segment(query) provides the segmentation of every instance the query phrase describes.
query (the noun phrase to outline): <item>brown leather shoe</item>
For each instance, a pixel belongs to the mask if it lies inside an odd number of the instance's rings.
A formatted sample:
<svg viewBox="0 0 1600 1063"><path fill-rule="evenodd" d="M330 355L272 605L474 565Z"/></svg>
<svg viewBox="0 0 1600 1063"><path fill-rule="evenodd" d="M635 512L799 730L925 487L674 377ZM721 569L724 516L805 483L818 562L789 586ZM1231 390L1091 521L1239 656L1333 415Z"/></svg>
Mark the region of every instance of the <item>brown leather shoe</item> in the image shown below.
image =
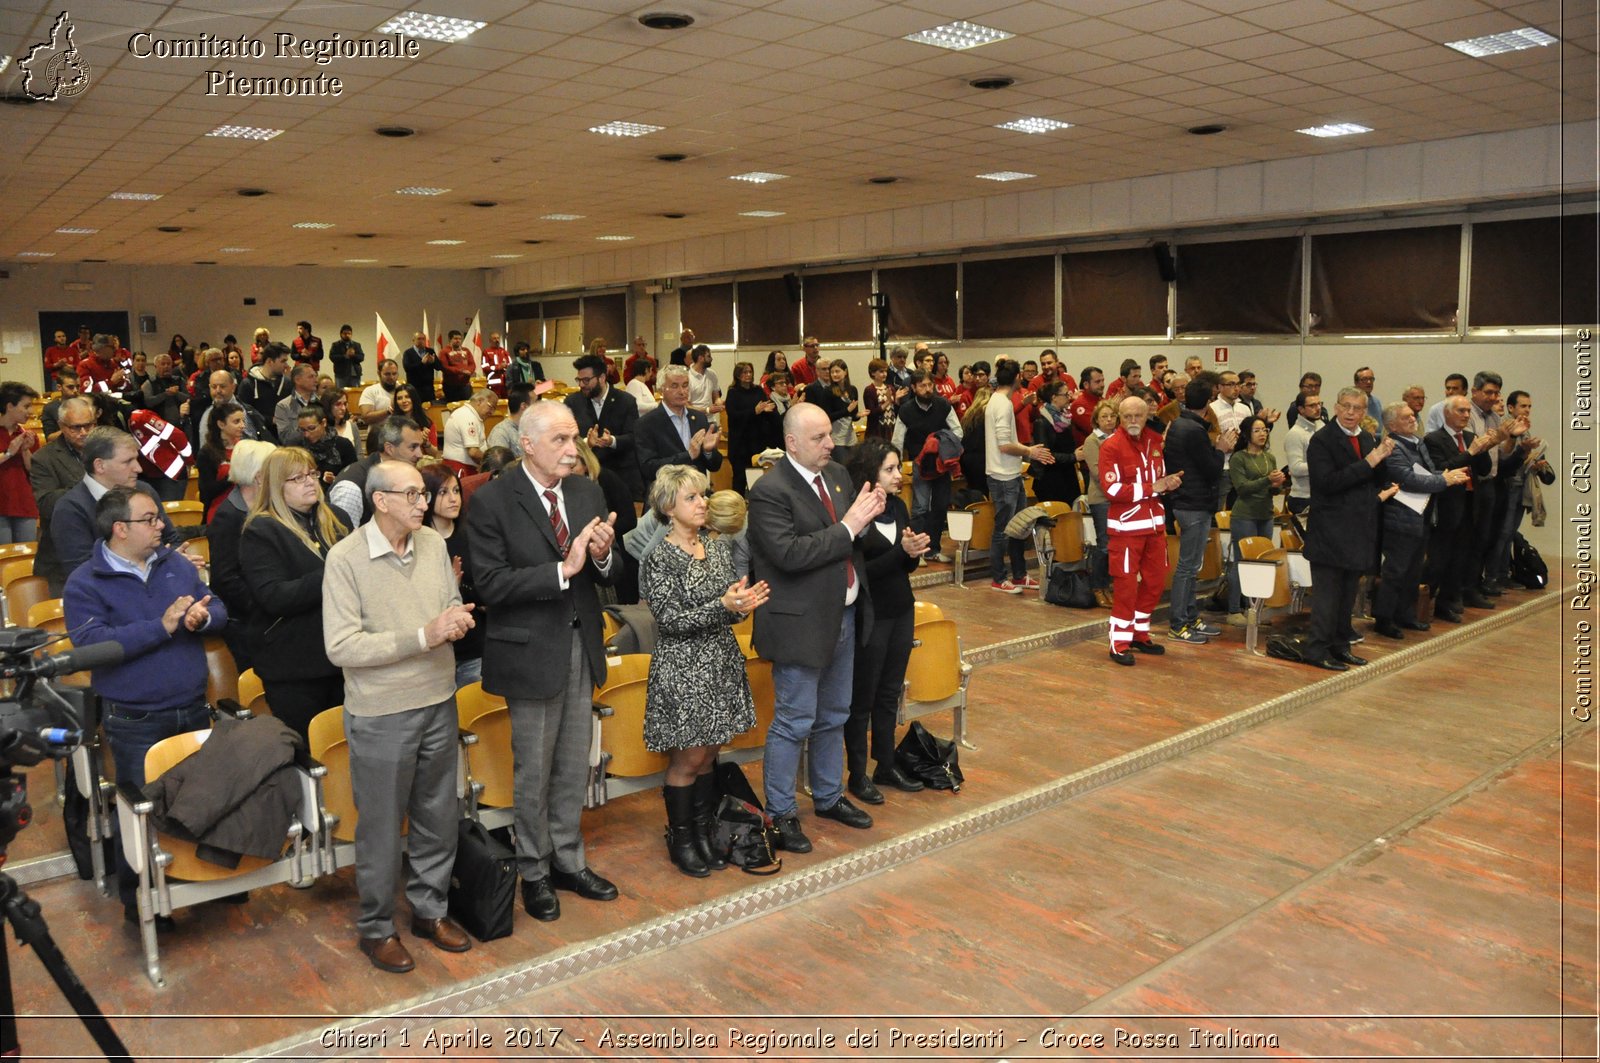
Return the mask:
<svg viewBox="0 0 1600 1063"><path fill-rule="evenodd" d="M397 935L392 934L383 938L360 938L360 949L378 969L392 973L408 973L414 968L414 961Z"/></svg>
<svg viewBox="0 0 1600 1063"><path fill-rule="evenodd" d="M430 941L439 949L454 953L467 952L471 947L471 941L467 933L458 923L447 916L436 919L413 918L412 929L416 936Z"/></svg>

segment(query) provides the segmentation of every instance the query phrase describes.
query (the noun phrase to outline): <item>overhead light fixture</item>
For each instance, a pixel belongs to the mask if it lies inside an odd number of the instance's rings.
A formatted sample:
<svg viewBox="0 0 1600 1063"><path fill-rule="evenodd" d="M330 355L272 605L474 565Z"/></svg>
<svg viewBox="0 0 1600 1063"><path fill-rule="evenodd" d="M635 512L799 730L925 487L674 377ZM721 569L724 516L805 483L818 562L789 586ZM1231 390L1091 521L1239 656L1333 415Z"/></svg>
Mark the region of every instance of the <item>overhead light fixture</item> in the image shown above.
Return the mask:
<svg viewBox="0 0 1600 1063"><path fill-rule="evenodd" d="M448 239L434 239L426 242L430 245L437 246L454 246L463 244L464 240Z"/></svg>
<svg viewBox="0 0 1600 1063"><path fill-rule="evenodd" d="M268 190L255 187L242 188L237 190L236 194L242 197L249 198L256 198L268 195Z"/></svg>
<svg viewBox="0 0 1600 1063"><path fill-rule="evenodd" d="M161 199L163 194L126 192L116 192L109 194L107 198L112 200L135 201L153 201Z"/></svg>
<svg viewBox="0 0 1600 1063"><path fill-rule="evenodd" d="M379 260L371 258L347 258L344 262L352 264L366 264L375 263Z"/></svg>
<svg viewBox="0 0 1600 1063"><path fill-rule="evenodd" d="M742 174L732 175L729 179L758 184L763 184L779 180L786 179L788 175L778 173L759 171L753 171Z"/></svg>
<svg viewBox="0 0 1600 1063"><path fill-rule="evenodd" d="M518 253L509 253L505 254L497 254L489 256L494 259L514 259L522 257L522 255Z"/></svg>
<svg viewBox="0 0 1600 1063"><path fill-rule="evenodd" d="M330 229L334 227L334 223L302 221L293 224L292 228L313 230Z"/></svg>
<svg viewBox="0 0 1600 1063"><path fill-rule="evenodd" d="M686 28L694 23L695 19L691 15L671 12L650 12L640 16L638 20L644 27L660 30L677 30Z"/></svg>
<svg viewBox="0 0 1600 1063"><path fill-rule="evenodd" d="M416 131L412 127L398 126L381 126L375 128L374 132L378 135L389 138L406 138L414 135Z"/></svg>
<svg viewBox="0 0 1600 1063"><path fill-rule="evenodd" d="M1325 125L1303 128L1297 130L1300 134L1321 138L1328 138L1370 132L1372 128L1354 123L1331 123Z"/></svg>
<svg viewBox="0 0 1600 1063"><path fill-rule="evenodd" d="M905 40L953 50L964 50L1011 38L1013 34L1000 30L963 21L957 21L905 36Z"/></svg>
<svg viewBox="0 0 1600 1063"><path fill-rule="evenodd" d="M573 221L582 219L586 216L575 214L553 213L541 216L541 220L558 221Z"/></svg>
<svg viewBox="0 0 1600 1063"><path fill-rule="evenodd" d="M100 230L96 228L71 227L59 227L54 231L59 234L70 235L88 235L98 233Z"/></svg>
<svg viewBox="0 0 1600 1063"><path fill-rule="evenodd" d="M602 241L620 242L633 240L635 238L630 235L602 235L596 237L597 240Z"/></svg>
<svg viewBox="0 0 1600 1063"><path fill-rule="evenodd" d="M641 137L661 130L666 127L647 124L622 121L615 121L589 128L588 132L623 137Z"/></svg>
<svg viewBox="0 0 1600 1063"><path fill-rule="evenodd" d="M1478 58L1557 44L1559 39L1533 27L1524 27L1516 30L1445 43L1447 47L1472 57Z"/></svg>
<svg viewBox="0 0 1600 1063"><path fill-rule="evenodd" d="M656 160L661 162L672 163L682 162L687 158L687 154L676 152L660 153L654 157Z"/></svg>
<svg viewBox="0 0 1600 1063"><path fill-rule="evenodd" d="M1020 132L1027 134L1040 134L1056 130L1072 128L1072 124L1051 119L1035 117L1026 117L999 124L996 128Z"/></svg>
<svg viewBox="0 0 1600 1063"><path fill-rule="evenodd" d="M1210 123L1191 127L1186 131L1192 135L1201 136L1215 135L1226 131L1228 127L1226 125L1217 123Z"/></svg>
<svg viewBox="0 0 1600 1063"><path fill-rule="evenodd" d="M670 211L661 213L661 218L672 220L681 220L687 216L685 212Z"/></svg>
<svg viewBox="0 0 1600 1063"><path fill-rule="evenodd" d="M37 258L43 258L54 257L56 252L27 251L17 253L18 257Z"/></svg>
<svg viewBox="0 0 1600 1063"><path fill-rule="evenodd" d="M422 186L408 186L394 190L396 194L426 196L434 196L444 194L452 189Z"/></svg>
<svg viewBox="0 0 1600 1063"><path fill-rule="evenodd" d="M1036 174L1014 171L999 171L976 175L978 178L1000 182L1006 182L1018 180L1036 178Z"/></svg>
<svg viewBox="0 0 1600 1063"><path fill-rule="evenodd" d="M264 141L272 139L284 132L285 130L229 124L223 124L204 135L211 137L246 139Z"/></svg>
<svg viewBox="0 0 1600 1063"><path fill-rule="evenodd" d="M740 216L759 218L768 218L784 216L786 212L766 210L755 210L740 212Z"/></svg>
<svg viewBox="0 0 1600 1063"><path fill-rule="evenodd" d="M169 225L157 226L157 231L168 234L176 234L184 231L183 226Z"/></svg>
<svg viewBox="0 0 1600 1063"><path fill-rule="evenodd" d="M473 200L470 205L479 208L492 208L498 206L498 201L488 200Z"/></svg>
<svg viewBox="0 0 1600 1063"><path fill-rule="evenodd" d="M896 176L883 175L885 176L875 176L868 179L868 183L876 185L890 185L898 182L900 178Z"/></svg>
<svg viewBox="0 0 1600 1063"><path fill-rule="evenodd" d="M992 91L1012 87L1016 82L1016 78L1006 75L991 75L972 79L967 82L970 88L986 91Z"/></svg>
<svg viewBox="0 0 1600 1063"><path fill-rule="evenodd" d="M224 247L217 249L223 253L247 253L253 251L253 248L245 247L231 247Z"/></svg>
<svg viewBox="0 0 1600 1063"><path fill-rule="evenodd" d="M195 260L193 264L199 266L213 266L218 264L216 260Z"/></svg>
<svg viewBox="0 0 1600 1063"><path fill-rule="evenodd" d="M485 26L485 22L448 17L413 11L407 11L393 18L379 27L376 32L401 34L407 36L449 43L459 42Z"/></svg>

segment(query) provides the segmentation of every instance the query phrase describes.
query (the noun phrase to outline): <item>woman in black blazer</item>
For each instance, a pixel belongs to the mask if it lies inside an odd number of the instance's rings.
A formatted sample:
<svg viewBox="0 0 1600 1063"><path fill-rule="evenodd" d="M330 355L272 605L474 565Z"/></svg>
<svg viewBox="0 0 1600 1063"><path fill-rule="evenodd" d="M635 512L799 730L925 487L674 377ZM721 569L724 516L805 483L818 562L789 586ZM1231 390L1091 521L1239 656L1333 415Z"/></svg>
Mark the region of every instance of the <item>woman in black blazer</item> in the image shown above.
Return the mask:
<svg viewBox="0 0 1600 1063"><path fill-rule="evenodd" d="M241 570L256 607L248 628L256 670L273 714L304 736L315 714L344 702L343 673L326 658L322 618L322 587L326 550L350 532L340 516L323 500L315 459L303 448L291 447L273 451L262 467L260 488L243 527L240 550Z"/></svg>
<svg viewBox="0 0 1600 1063"><path fill-rule="evenodd" d="M909 577L930 547L929 536L911 531L909 514L899 494L902 484L902 460L899 451L883 439L869 437L852 453L849 468L854 493L866 484L876 484L886 495L885 509L861 538L874 621L869 641L857 650L850 715L844 729L849 792L870 804L881 804L884 799L875 783L914 793L924 785L901 772L895 764L895 729L900 697L912 647L915 612ZM869 723L871 732L870 753L878 766L869 778L867 771Z"/></svg>
<svg viewBox="0 0 1600 1063"><path fill-rule="evenodd" d="M1039 393L1039 405L1033 424L1033 441L1051 451L1055 459L1055 464L1032 464L1034 493L1039 502L1053 501L1073 503L1082 493L1077 471L1074 439L1068 407L1070 393L1063 382L1055 381L1043 387Z"/></svg>

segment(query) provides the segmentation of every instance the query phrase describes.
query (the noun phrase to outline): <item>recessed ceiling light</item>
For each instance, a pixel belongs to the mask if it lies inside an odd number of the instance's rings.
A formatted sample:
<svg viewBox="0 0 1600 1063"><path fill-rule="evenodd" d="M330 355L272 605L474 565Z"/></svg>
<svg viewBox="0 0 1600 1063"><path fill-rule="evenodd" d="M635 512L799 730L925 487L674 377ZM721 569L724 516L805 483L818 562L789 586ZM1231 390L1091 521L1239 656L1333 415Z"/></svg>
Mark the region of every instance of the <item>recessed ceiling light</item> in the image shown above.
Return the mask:
<svg viewBox="0 0 1600 1063"><path fill-rule="evenodd" d="M334 223L320 222L304 221L295 223L291 226L298 229L309 229L313 230L330 229L334 227Z"/></svg>
<svg viewBox="0 0 1600 1063"><path fill-rule="evenodd" d="M72 235L86 235L98 233L100 230L96 228L70 227L59 227L54 231L59 234Z"/></svg>
<svg viewBox="0 0 1600 1063"><path fill-rule="evenodd" d="M1014 171L999 171L977 175L977 178L1001 182L1006 182L1024 179L1036 178L1036 174Z"/></svg>
<svg viewBox="0 0 1600 1063"><path fill-rule="evenodd" d="M54 257L55 252L26 251L18 253L18 257L41 258Z"/></svg>
<svg viewBox="0 0 1600 1063"><path fill-rule="evenodd" d="M406 138L414 135L416 131L410 127L400 126L381 126L375 128L374 132L378 135L389 138Z"/></svg>
<svg viewBox="0 0 1600 1063"><path fill-rule="evenodd" d="M522 242L527 245L538 245L546 241L540 239L526 239Z"/></svg>
<svg viewBox="0 0 1600 1063"><path fill-rule="evenodd" d="M663 212L660 216L663 218L671 220L679 220L684 218L688 215L682 212Z"/></svg>
<svg viewBox="0 0 1600 1063"><path fill-rule="evenodd" d="M999 124L996 128L1020 132L1027 134L1040 134L1056 130L1067 129L1073 126L1069 123L1045 118L1033 117L1026 117Z"/></svg>
<svg viewBox="0 0 1600 1063"><path fill-rule="evenodd" d="M509 253L505 254L498 254L489 256L494 259L515 259L523 256L519 253Z"/></svg>
<svg viewBox="0 0 1600 1063"><path fill-rule="evenodd" d="M541 220L560 221L573 221L582 219L586 216L574 214L553 213L541 216Z"/></svg>
<svg viewBox="0 0 1600 1063"><path fill-rule="evenodd" d="M153 201L161 199L163 194L125 192L115 192L108 195L107 199L130 201Z"/></svg>
<svg viewBox="0 0 1600 1063"><path fill-rule="evenodd" d="M968 85L973 88L986 91L992 91L1012 87L1016 82L1015 78L1005 75L996 75L976 78L969 81Z"/></svg>
<svg viewBox="0 0 1600 1063"><path fill-rule="evenodd" d="M1559 42L1557 38L1535 28L1525 27L1516 30L1451 42L1446 42L1446 46L1472 57L1483 57L1551 45Z"/></svg>
<svg viewBox="0 0 1600 1063"><path fill-rule="evenodd" d="M105 264L108 260L101 258L87 258L80 260L86 264Z"/></svg>
<svg viewBox="0 0 1600 1063"><path fill-rule="evenodd" d="M218 264L216 260L197 260L192 264L206 266L214 265Z"/></svg>
<svg viewBox="0 0 1600 1063"><path fill-rule="evenodd" d="M426 242L430 245L437 246L454 246L463 244L465 241L452 239L436 239Z"/></svg>
<svg viewBox="0 0 1600 1063"><path fill-rule="evenodd" d="M867 182L877 185L890 185L898 182L899 178L895 176L889 176L878 176L869 178Z"/></svg>
<svg viewBox="0 0 1600 1063"><path fill-rule="evenodd" d="M622 137L638 137L659 131L666 127L647 124L622 121L615 121L589 128L588 132Z"/></svg>
<svg viewBox="0 0 1600 1063"><path fill-rule="evenodd" d="M905 36L904 40L955 50L964 50L1007 39L1014 36L1007 32L963 21L957 21Z"/></svg>
<svg viewBox="0 0 1600 1063"><path fill-rule="evenodd" d="M371 258L347 258L345 262L353 264L365 264L378 262L378 260Z"/></svg>
<svg viewBox="0 0 1600 1063"><path fill-rule="evenodd" d="M371 239L373 238L378 234L370 232L359 232L354 234L357 238L366 239Z"/></svg>
<svg viewBox="0 0 1600 1063"><path fill-rule="evenodd" d="M694 17L685 14L669 12L650 12L638 17L638 21L647 28L662 30L677 30L686 28L694 23Z"/></svg>
<svg viewBox="0 0 1600 1063"><path fill-rule="evenodd" d="M1323 125L1298 129L1297 132L1314 137L1323 138L1335 137L1370 132L1372 128L1353 123L1332 123Z"/></svg>
<svg viewBox="0 0 1600 1063"><path fill-rule="evenodd" d="M403 269L408 268L406 264L392 264L387 267L393 269Z"/></svg>
<svg viewBox="0 0 1600 1063"><path fill-rule="evenodd" d="M740 216L760 218L769 218L773 217L784 216L786 212L766 210L754 210L750 211L740 212Z"/></svg>
<svg viewBox="0 0 1600 1063"><path fill-rule="evenodd" d="M1228 127L1222 124L1211 123L1194 126L1189 128L1187 132L1193 135L1200 136L1214 135L1226 131Z"/></svg>
<svg viewBox="0 0 1600 1063"><path fill-rule="evenodd" d="M378 27L377 33L396 33L419 38L450 43L461 41L485 26L485 22L448 17L413 11L406 11Z"/></svg>
<svg viewBox="0 0 1600 1063"><path fill-rule="evenodd" d="M683 161L688 157L683 153L672 152L659 154L655 156L655 160L670 163L675 163Z"/></svg>
<svg viewBox="0 0 1600 1063"><path fill-rule="evenodd" d="M165 226L159 226L157 231L170 234L180 233L184 231L182 226L167 225Z"/></svg>
<svg viewBox="0 0 1600 1063"><path fill-rule="evenodd" d="M754 171L731 176L730 179L760 184L786 179L788 175L778 173L759 171Z"/></svg>
<svg viewBox="0 0 1600 1063"><path fill-rule="evenodd" d="M452 190L445 188L421 186L407 186L396 190L396 194L426 196L432 196L444 194Z"/></svg>
<svg viewBox="0 0 1600 1063"><path fill-rule="evenodd" d="M247 253L253 251L253 248L245 247L240 247L231 246L217 249L223 253Z"/></svg>
<svg viewBox="0 0 1600 1063"><path fill-rule="evenodd" d="M595 238L600 241L610 241L614 242L629 241L635 238L630 235L602 235Z"/></svg>
<svg viewBox="0 0 1600 1063"><path fill-rule="evenodd" d="M272 139L284 132L283 130L230 124L223 124L204 135L211 137L246 139L264 141Z"/></svg>
<svg viewBox="0 0 1600 1063"><path fill-rule="evenodd" d="M242 197L251 198L255 198L264 196L268 194L267 190L260 188L249 187L236 190L236 194Z"/></svg>
<svg viewBox="0 0 1600 1063"><path fill-rule="evenodd" d="M484 200L471 201L471 205L478 208L492 208L498 206L498 201Z"/></svg>

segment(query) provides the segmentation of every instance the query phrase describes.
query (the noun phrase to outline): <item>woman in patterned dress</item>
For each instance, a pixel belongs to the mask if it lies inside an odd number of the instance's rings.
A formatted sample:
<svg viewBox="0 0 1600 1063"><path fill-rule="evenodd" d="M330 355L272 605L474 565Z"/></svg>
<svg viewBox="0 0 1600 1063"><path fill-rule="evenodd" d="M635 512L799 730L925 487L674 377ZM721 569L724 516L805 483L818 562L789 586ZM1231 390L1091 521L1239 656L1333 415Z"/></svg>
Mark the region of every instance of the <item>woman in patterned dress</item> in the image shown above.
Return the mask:
<svg viewBox="0 0 1600 1063"><path fill-rule="evenodd" d="M670 754L663 793L668 818L667 845L671 861L685 874L700 878L727 865L713 856L710 837L719 795L712 769L718 747L754 725L754 707L745 671L745 659L729 626L765 602L769 591L765 581L749 586L747 578L735 578L728 538L706 535L708 479L693 466L675 465L661 469L649 491L649 506L672 525L661 545L649 555L641 570L640 590L658 624L658 639L649 672L644 730L645 745L651 750Z"/></svg>

